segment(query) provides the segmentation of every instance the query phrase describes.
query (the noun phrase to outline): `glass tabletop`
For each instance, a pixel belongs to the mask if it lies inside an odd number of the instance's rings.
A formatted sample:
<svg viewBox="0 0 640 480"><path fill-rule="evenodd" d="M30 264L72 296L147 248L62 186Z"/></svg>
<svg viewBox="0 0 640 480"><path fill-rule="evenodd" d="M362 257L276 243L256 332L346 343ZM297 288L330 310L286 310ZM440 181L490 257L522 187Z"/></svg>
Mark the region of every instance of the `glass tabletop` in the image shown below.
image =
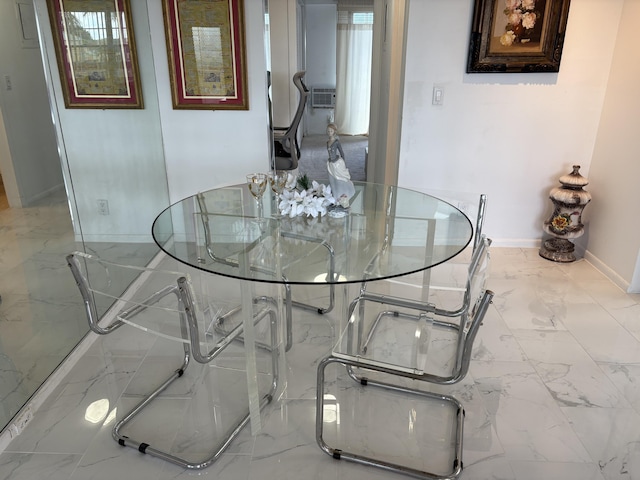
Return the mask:
<svg viewBox="0 0 640 480"><path fill-rule="evenodd" d="M395 277L427 269L446 261L460 253L471 242L472 226L468 218L453 205L427 194L394 186L360 182L354 182L356 193L351 200L347 215L341 218L324 215L315 218L303 216L280 216L275 196L268 190L259 202L255 200L246 185L235 185L202 192L173 204L159 214L153 224L152 233L155 241L164 252L184 264L219 275L254 281L295 284L350 283Z"/></svg>

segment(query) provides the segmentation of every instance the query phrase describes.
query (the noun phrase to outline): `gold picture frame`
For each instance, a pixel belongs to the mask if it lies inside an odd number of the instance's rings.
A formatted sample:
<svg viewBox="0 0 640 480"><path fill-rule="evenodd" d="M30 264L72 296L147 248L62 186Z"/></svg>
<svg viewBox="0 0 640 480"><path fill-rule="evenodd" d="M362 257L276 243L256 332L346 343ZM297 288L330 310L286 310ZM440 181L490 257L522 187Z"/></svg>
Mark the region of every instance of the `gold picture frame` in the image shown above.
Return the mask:
<svg viewBox="0 0 640 480"><path fill-rule="evenodd" d="M173 108L178 109L249 110L246 63L244 15L243 0L163 0L163 8Z"/></svg>
<svg viewBox="0 0 640 480"><path fill-rule="evenodd" d="M144 107L143 103L129 0L47 0L49 15L66 108L93 108L108 109L115 108L140 109Z"/></svg>

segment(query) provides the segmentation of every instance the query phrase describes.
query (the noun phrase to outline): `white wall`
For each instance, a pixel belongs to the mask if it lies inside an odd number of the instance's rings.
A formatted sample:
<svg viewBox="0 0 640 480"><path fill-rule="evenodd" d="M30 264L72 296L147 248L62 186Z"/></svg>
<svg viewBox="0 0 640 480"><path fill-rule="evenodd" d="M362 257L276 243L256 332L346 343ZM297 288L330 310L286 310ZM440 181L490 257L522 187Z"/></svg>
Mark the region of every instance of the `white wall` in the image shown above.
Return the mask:
<svg viewBox="0 0 640 480"><path fill-rule="evenodd" d="M318 5L306 5L306 47L307 69L305 81L308 87L328 87L335 88L336 82L336 52L337 10L336 5ZM326 127L329 122L328 116L332 114L333 109L312 109L309 102L306 118L306 134L326 134Z"/></svg>
<svg viewBox="0 0 640 480"><path fill-rule="evenodd" d="M63 187L63 182L45 84L43 78L43 70L37 37L23 43L23 32L18 16L14 0L2 0L0 6L0 110L4 119L4 127L0 137L5 139L0 141L5 146L0 148L0 171L2 171L9 204L13 207L27 206L55 190ZM11 90L7 89L5 76L10 76Z"/></svg>
<svg viewBox="0 0 640 480"><path fill-rule="evenodd" d="M574 0L571 5L560 73L510 74L465 74L473 2L466 0L412 0L410 5L399 177L399 186L488 193L488 206L485 230L494 240L494 245L535 246L542 236L542 222L551 213L552 205L548 198L549 189L559 185L557 177L570 172L573 164L582 165L581 173L588 177L622 6L624 0ZM431 106L432 89L435 84L444 87L444 106Z"/></svg>
<svg viewBox="0 0 640 480"><path fill-rule="evenodd" d="M624 282L631 283L631 290L640 293L640 224L637 213L640 209L640 197L637 192L640 179L640 163L638 153L640 149L640 122L638 118L640 106L640 52L637 47L640 42L640 31L637 27L637 22L640 17L640 2L636 0L625 0L618 35L590 172L590 190L593 196L591 204L585 210L591 225L588 248L590 253L600 262L620 276Z"/></svg>

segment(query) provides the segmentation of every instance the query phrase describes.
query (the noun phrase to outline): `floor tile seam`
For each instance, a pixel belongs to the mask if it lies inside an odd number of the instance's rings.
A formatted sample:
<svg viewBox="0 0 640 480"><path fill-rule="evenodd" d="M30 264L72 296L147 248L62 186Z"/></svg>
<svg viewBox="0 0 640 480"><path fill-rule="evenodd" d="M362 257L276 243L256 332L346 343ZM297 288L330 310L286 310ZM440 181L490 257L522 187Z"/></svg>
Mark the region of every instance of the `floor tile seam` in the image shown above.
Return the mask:
<svg viewBox="0 0 640 480"><path fill-rule="evenodd" d="M635 408L631 407L592 407L567 406L565 407L559 407L562 413L583 446L585 450L596 465L599 465L602 460L601 458L594 458L591 454L585 443L575 430L571 421L568 415L568 411L573 410L593 411L597 410L609 412L628 412L634 414L640 423L640 413ZM637 441L633 442L637 444Z"/></svg>
<svg viewBox="0 0 640 480"><path fill-rule="evenodd" d="M565 325L566 330L585 351L589 356L595 363L602 362L602 360L599 360L591 353L589 348L582 342L580 340L576 334L570 326ZM640 350L640 338L639 338L628 330L625 326L621 324L611 315L607 311L607 315L621 328L627 333L632 340L638 345L638 349ZM618 361L613 363L619 363Z"/></svg>
<svg viewBox="0 0 640 480"><path fill-rule="evenodd" d="M538 371L527 356L526 362L531 370L531 372L527 374L528 378L533 374L543 388L540 393L545 396L545 404L554 406L557 412L563 407L554 397ZM486 361L487 364L521 364L524 362L518 361ZM485 409L490 412L486 405L484 395L481 395ZM497 437L500 439L499 433L497 430L497 423L493 422L495 425ZM537 398L535 403L540 403ZM577 434L572 427L572 431L577 435ZM563 412L562 417L566 418ZM476 382L476 386L479 386L478 382ZM570 425L567 419L567 424Z"/></svg>
<svg viewBox="0 0 640 480"><path fill-rule="evenodd" d="M121 402L127 390L133 381L142 365L147 355L141 356L119 356L113 358L132 359L136 359L140 358L136 366L126 373L127 382L122 387L115 401L116 405ZM87 354L87 352L85 352L78 361L74 368L78 366L78 365ZM93 357L104 358L104 355L90 355ZM100 341L101 340L100 336L96 341ZM122 376L125 378L125 375Z"/></svg>
<svg viewBox="0 0 640 480"><path fill-rule="evenodd" d="M117 358L130 359L141 358L146 356L140 353L120 354L115 354L95 353L87 352L82 355L83 358L86 357L113 358Z"/></svg>
<svg viewBox="0 0 640 480"><path fill-rule="evenodd" d="M625 325L620 322L616 317L616 316L611 313L609 309L600 304L601 308L603 308L612 319L624 330L633 338L640 344L640 331L636 333L634 333ZM632 306L628 307L624 307L627 308L631 308Z"/></svg>
<svg viewBox="0 0 640 480"><path fill-rule="evenodd" d="M593 458L579 433L575 429L573 423L572 423L564 410L571 408L581 408L585 409L590 408L601 408L599 407L571 407L558 405L556 401L551 394L547 391L551 401L555 407L557 418L564 420L564 428L568 428L571 432L573 434L574 440L577 440L589 459L581 462L566 462L564 463L590 464L592 463L598 465L599 459ZM497 424L497 422L494 422L496 435L502 446L503 444ZM509 454L506 452L507 457L510 467L512 462L519 461L516 459L509 459ZM541 461L541 463L557 463L546 459ZM611 408L611 410L616 410L616 408Z"/></svg>
<svg viewBox="0 0 640 480"><path fill-rule="evenodd" d="M600 466L602 459L600 458L595 458L588 447L583 438L576 429L568 414L568 410L592 410L596 409L606 411L614 411L627 410L633 412L640 418L640 416L636 410L630 407L629 408L611 407L597 407L575 406L561 406L559 408L569 427L576 437L591 460L595 465ZM589 463L588 461L583 463Z"/></svg>
<svg viewBox="0 0 640 480"><path fill-rule="evenodd" d="M628 406L613 406L609 407L600 405L568 405L559 399L557 401L552 393L552 396L558 405L562 408L566 407L585 408L609 408L613 409L626 408L634 408L630 402L626 397L623 392L610 378L599 363L592 359L592 362L596 367L598 371L602 374L602 380L606 381L611 389L610 391L618 392L620 400ZM552 390L539 372L537 364L558 365L565 365L571 368L577 365L575 363L555 362L547 362L531 360L529 361L540 377L542 382L550 393ZM595 377L591 376L589 377L593 379Z"/></svg>
<svg viewBox="0 0 640 480"><path fill-rule="evenodd" d="M484 457L472 462L468 462L464 461L464 450L463 453L463 461L464 469L467 470L474 466L481 465L486 462L490 462L497 459L502 459L506 460L509 465L510 463L509 458L507 453L503 449L502 453L498 453ZM462 478L466 479L465 475L463 474ZM502 445L499 446L502 448Z"/></svg>
<svg viewBox="0 0 640 480"><path fill-rule="evenodd" d="M569 328L565 330L532 329L516 329L519 330L524 330L528 332L539 332L552 335L557 333L562 334L566 333L580 348L589 361L589 362L597 365L598 361L591 355L586 347L579 340ZM527 353L521 342L529 340L514 333L514 337L519 347L524 355L531 364L537 363L558 364L567 364L567 362L558 362L538 360L530 357ZM570 365L581 364L585 362L579 360L576 362L571 362ZM567 343L559 341L555 343Z"/></svg>
<svg viewBox="0 0 640 480"><path fill-rule="evenodd" d="M536 374L541 383L545 388L550 396L552 401L557 405L560 406L559 401L555 399L551 393L551 389L547 385L540 373L539 369L536 367L536 363L554 363L552 362L543 362L533 359L527 354L526 349L522 345L521 341L525 341L525 339L516 337L514 334L514 338L523 355L526 359L526 361ZM566 330L569 334L580 347L584 352L587 357L597 366L597 363L582 344L576 339L572 332ZM560 362L555 362L560 364L564 364L566 363Z"/></svg>
<svg viewBox="0 0 640 480"><path fill-rule="evenodd" d="M505 320L502 314L498 308L494 305L492 300L490 307L492 309L493 313L497 315L500 319L502 323L507 330L511 337L516 343L522 357L527 359L527 361L530 361L529 356L527 355L514 331Z"/></svg>
<svg viewBox="0 0 640 480"><path fill-rule="evenodd" d="M536 372L536 374L547 391L547 393L557 410L565 421L565 425L568 426L571 431L591 460L591 462L579 462L582 463L594 463L598 465L600 460L592 456L579 433L574 427L573 423L565 411L571 409L586 409L619 410L619 407L582 406L574 406L562 405L556 400L544 381L535 368L532 366ZM627 410L635 411L630 406Z"/></svg>
<svg viewBox="0 0 640 480"><path fill-rule="evenodd" d="M29 455L33 456L40 455L47 455L60 457L67 456L77 456L84 457L86 450L83 452L61 452L43 451L15 450L11 450L9 447L2 452L0 452L0 460L3 456L12 455Z"/></svg>
<svg viewBox="0 0 640 480"><path fill-rule="evenodd" d="M596 362L599 368L605 376L613 385L620 394L627 402L630 408L634 409L640 416L640 402L637 407L636 407L631 399L629 399L625 393L624 388L620 387L612 380L610 376L605 369L605 366L622 366L626 365L631 366L636 366L640 367L640 362L636 363L630 363L608 362Z"/></svg>

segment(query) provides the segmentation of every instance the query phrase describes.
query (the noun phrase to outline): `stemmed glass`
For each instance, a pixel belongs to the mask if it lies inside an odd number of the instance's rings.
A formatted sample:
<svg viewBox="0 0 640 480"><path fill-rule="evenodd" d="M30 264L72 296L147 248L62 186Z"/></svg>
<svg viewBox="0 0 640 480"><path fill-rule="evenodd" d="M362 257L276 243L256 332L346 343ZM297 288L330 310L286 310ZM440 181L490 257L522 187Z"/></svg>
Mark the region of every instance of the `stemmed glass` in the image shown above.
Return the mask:
<svg viewBox="0 0 640 480"><path fill-rule="evenodd" d="M272 216L276 217L276 218L280 216L278 206L280 195L284 189L288 178L288 174L286 171L278 170L269 174L269 180L272 192L275 194L275 205Z"/></svg>
<svg viewBox="0 0 640 480"><path fill-rule="evenodd" d="M267 175L263 173L253 173L246 176L247 180L247 184L250 192L256 200L257 208L257 217L262 217L262 203L261 199L266 189L267 183Z"/></svg>

